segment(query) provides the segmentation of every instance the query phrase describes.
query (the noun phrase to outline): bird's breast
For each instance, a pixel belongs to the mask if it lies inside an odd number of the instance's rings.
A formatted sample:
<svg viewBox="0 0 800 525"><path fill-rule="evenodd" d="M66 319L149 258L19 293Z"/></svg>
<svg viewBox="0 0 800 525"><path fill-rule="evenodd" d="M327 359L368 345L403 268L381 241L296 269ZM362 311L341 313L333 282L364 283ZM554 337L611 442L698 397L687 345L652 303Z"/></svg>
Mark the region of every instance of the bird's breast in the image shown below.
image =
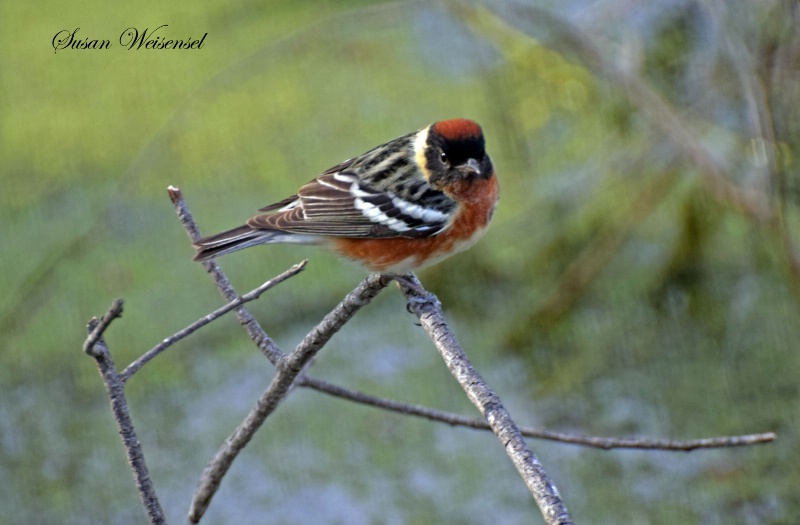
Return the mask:
<svg viewBox="0 0 800 525"><path fill-rule="evenodd" d="M493 214L499 197L499 187L495 175L485 180L474 180L463 186L453 185L448 192L458 203L451 225L439 234L424 238L406 238L400 237L376 239L352 238L333 238L333 249L345 257L359 262L370 270L399 274L413 269L432 265L454 254L464 251L476 243L485 232Z"/></svg>

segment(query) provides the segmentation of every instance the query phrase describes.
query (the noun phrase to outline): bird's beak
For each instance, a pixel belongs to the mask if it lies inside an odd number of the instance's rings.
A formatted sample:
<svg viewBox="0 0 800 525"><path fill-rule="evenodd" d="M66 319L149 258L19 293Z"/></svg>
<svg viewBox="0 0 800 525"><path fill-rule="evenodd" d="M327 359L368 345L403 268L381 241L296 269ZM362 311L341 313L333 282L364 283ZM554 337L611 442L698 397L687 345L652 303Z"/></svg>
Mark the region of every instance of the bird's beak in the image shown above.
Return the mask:
<svg viewBox="0 0 800 525"><path fill-rule="evenodd" d="M464 169L468 171L474 172L475 175L480 176L481 172L479 164L475 159L469 158L464 165Z"/></svg>

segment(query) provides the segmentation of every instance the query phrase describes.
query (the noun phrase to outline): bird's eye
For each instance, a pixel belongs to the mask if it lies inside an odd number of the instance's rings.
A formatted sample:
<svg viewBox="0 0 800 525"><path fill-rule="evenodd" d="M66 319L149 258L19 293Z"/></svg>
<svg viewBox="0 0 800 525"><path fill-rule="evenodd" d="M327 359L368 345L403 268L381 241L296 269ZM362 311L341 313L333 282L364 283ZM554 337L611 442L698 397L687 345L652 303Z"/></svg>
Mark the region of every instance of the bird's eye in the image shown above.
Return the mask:
<svg viewBox="0 0 800 525"><path fill-rule="evenodd" d="M440 157L441 162L446 165L449 164L449 160L446 153L445 152L441 152Z"/></svg>

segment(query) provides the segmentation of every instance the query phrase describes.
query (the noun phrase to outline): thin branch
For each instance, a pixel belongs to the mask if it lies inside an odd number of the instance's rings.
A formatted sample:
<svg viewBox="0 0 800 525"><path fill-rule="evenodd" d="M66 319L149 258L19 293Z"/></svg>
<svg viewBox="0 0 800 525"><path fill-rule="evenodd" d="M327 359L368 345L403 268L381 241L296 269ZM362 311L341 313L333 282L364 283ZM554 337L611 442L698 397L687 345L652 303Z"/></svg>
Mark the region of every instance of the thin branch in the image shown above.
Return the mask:
<svg viewBox="0 0 800 525"><path fill-rule="evenodd" d="M285 355L243 305L236 310L236 314L239 321L246 329L250 337L261 351L275 367ZM168 192L180 221L192 242L198 240L201 236L198 228L186 204L180 189L169 185ZM211 274L219 291L228 302L234 301L238 295L226 275L222 272L217 263L212 260L203 263L204 268Z"/></svg>
<svg viewBox="0 0 800 525"><path fill-rule="evenodd" d="M119 374L121 379L124 383L145 364L162 352L180 340L188 336L197 330L243 304L259 298L261 294L282 282L298 274L305 268L307 260L304 260L272 279L246 294L238 297L224 306L205 316L161 342L132 363Z"/></svg>
<svg viewBox="0 0 800 525"><path fill-rule="evenodd" d="M727 436L680 441L640 438L611 438L554 432L541 429L535 429L527 427L521 427L521 431L527 436L540 438L563 443L586 446L608 450L613 449L629 449L652 450L687 452L699 449L728 448L770 443L778 437L772 432L732 436Z"/></svg>
<svg viewBox="0 0 800 525"><path fill-rule="evenodd" d="M141 500L151 524L156 525L166 524L166 520L146 465L141 445L135 431L124 392L124 384L117 372L111 355L103 338L103 333L114 319L121 316L123 301L117 298L101 320L94 318L89 321L88 326L89 334L84 345L84 351L94 358L106 389L109 398L111 409L119 431Z"/></svg>
<svg viewBox="0 0 800 525"><path fill-rule="evenodd" d="M576 445L604 449L638 449L687 452L699 449L747 446L772 442L777 438L774 432L689 440L673 440L638 438L621 438L593 436L556 432L528 426L519 426L523 436ZM472 418L419 405L405 403L368 394L347 388L310 376L302 376L295 384L357 403L411 416L420 417L433 421L480 430L492 430L490 426L484 419Z"/></svg>
<svg viewBox="0 0 800 525"><path fill-rule="evenodd" d="M571 524L572 520L556 488L538 459L528 447L520 431L502 404L498 395L491 390L471 364L444 319L438 300L428 292L420 293L422 286L413 273L409 273L398 280L411 308L418 317L423 327L433 341L455 379L458 381L470 400L479 410L501 442L534 498L545 520L548 525L564 525ZM408 286L406 280L411 282L413 286Z"/></svg>
<svg viewBox="0 0 800 525"><path fill-rule="evenodd" d="M307 334L295 350L285 358L282 363L283 367L299 373L305 365L355 314L359 309L368 304L391 282L392 278L373 272L352 291L327 315Z"/></svg>
<svg viewBox="0 0 800 525"><path fill-rule="evenodd" d="M313 328L298 346L278 364L277 371L270 384L246 418L227 439L203 471L193 498L189 513L189 523L198 523L207 509L223 478L239 453L247 444L266 419L286 396L298 375L317 353L330 339L359 309L367 304L390 283L390 278L377 274L371 274Z"/></svg>
<svg viewBox="0 0 800 525"><path fill-rule="evenodd" d="M123 311L123 301L120 297L113 301L111 306L104 316L99 320L93 318L89 323L90 332L84 344L83 348L84 352L93 357L97 357L97 353L101 351L101 347L96 348L96 344L101 340L105 331L113 320L121 316Z"/></svg>

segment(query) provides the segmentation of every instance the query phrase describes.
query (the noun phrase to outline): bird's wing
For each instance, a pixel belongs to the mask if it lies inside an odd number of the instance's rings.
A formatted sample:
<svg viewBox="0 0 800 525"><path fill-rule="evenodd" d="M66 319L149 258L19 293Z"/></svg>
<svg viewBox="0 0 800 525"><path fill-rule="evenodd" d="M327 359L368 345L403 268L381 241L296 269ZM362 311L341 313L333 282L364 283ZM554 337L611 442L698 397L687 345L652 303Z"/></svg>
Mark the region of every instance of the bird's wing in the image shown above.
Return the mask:
<svg viewBox="0 0 800 525"><path fill-rule="evenodd" d="M263 209L272 213L255 216L247 222L253 228L276 230L301 234L361 238L383 238L398 237L423 238L437 234L449 226L456 207L455 201L424 184L417 182L413 200L396 195L384 188L376 189L349 168L351 161L347 161L324 173L301 188L296 195Z"/></svg>
<svg viewBox="0 0 800 525"><path fill-rule="evenodd" d="M283 208L288 207L298 201L298 195L296 194L277 202L259 209L258 211L263 212L272 212ZM351 158L344 161L339 164L328 169L321 174L321 176L335 173L346 170L352 165L356 158ZM316 182L316 179L312 179L308 184L312 184Z"/></svg>

